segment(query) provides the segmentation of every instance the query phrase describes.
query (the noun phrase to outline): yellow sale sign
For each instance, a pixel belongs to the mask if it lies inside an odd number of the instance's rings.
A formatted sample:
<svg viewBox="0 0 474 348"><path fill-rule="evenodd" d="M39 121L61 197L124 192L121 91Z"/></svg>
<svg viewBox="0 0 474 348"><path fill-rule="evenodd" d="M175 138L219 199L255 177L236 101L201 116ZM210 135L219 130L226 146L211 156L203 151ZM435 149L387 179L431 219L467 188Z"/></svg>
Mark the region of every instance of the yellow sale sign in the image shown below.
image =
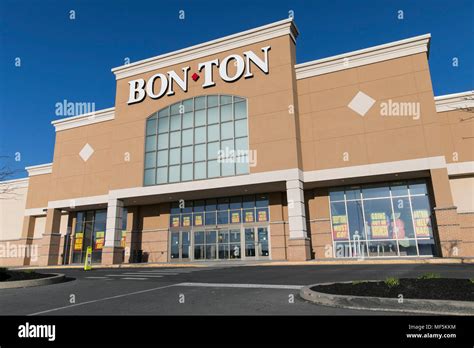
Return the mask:
<svg viewBox="0 0 474 348"><path fill-rule="evenodd" d="M415 232L417 237L430 237L431 232L430 219L429 212L426 210L415 210L414 209L413 214L415 225Z"/></svg>
<svg viewBox="0 0 474 348"><path fill-rule="evenodd" d="M386 214L383 212L379 213L371 213L371 228L372 238L380 238L380 239L389 237L389 231Z"/></svg>
<svg viewBox="0 0 474 348"><path fill-rule="evenodd" d="M76 233L75 236L74 249L75 251L79 251L82 250L83 240L83 233Z"/></svg>
<svg viewBox="0 0 474 348"><path fill-rule="evenodd" d="M345 215L336 215L332 217L332 221L333 235L334 240L344 240L348 239L348 233L347 216Z"/></svg>

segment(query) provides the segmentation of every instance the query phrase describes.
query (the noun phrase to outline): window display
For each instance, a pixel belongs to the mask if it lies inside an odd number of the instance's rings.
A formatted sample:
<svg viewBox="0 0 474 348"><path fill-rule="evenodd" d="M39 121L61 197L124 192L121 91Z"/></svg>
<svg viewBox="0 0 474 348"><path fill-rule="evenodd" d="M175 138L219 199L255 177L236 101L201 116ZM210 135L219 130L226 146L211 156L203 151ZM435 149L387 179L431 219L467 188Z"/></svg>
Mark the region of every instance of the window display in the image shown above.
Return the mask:
<svg viewBox="0 0 474 348"><path fill-rule="evenodd" d="M426 183L422 181L411 181L388 184L369 185L358 187L337 188L329 192L334 253L336 257L359 257L363 256L372 257L409 256L431 256L435 254L435 244L433 238L431 207Z"/></svg>

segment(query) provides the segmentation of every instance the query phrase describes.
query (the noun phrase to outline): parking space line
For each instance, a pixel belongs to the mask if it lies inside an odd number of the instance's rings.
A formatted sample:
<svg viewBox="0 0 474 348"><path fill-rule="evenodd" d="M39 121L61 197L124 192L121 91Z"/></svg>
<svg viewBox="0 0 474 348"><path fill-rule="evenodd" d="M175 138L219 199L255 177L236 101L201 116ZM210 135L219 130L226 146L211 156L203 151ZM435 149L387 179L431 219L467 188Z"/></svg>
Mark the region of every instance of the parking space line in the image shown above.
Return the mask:
<svg viewBox="0 0 474 348"><path fill-rule="evenodd" d="M84 305L104 301L120 298L133 295L159 290L176 286L176 284L173 284L165 286L159 287L128 293L103 298L95 300L88 301L61 307L51 309L34 313L30 314L27 315L29 316L33 316L42 314L61 310Z"/></svg>
<svg viewBox="0 0 474 348"><path fill-rule="evenodd" d="M123 280L146 280L149 278L145 278L129 277L120 278Z"/></svg>
<svg viewBox="0 0 474 348"><path fill-rule="evenodd" d="M141 275L125 273L121 273L123 274L109 275L106 276L113 277L122 277L126 276L130 277L134 276L141 277L148 277L157 278L164 277L161 275Z"/></svg>
<svg viewBox="0 0 474 348"><path fill-rule="evenodd" d="M195 287L211 287L234 288L251 288L274 289L287 289L298 290L304 287L301 285L285 285L263 284L241 284L219 283L199 283L185 282L183 283L176 284L176 286Z"/></svg>

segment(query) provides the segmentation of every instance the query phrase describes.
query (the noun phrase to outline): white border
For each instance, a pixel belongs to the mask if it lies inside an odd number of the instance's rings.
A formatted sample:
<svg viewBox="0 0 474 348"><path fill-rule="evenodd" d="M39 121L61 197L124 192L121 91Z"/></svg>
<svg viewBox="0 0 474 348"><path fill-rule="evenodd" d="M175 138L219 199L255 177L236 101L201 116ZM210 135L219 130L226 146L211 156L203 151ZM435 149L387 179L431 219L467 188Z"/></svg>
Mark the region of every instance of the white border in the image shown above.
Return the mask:
<svg viewBox="0 0 474 348"><path fill-rule="evenodd" d="M302 79L356 67L384 61L429 51L429 46L431 34L427 34L418 36L381 45L346 53L301 64L295 65L296 79Z"/></svg>
<svg viewBox="0 0 474 348"><path fill-rule="evenodd" d="M71 206L71 202L78 207L87 205L102 204L107 204L110 199L119 199L160 195L177 194L184 192L197 191L276 182L285 182L291 180L300 180L305 183L339 179L355 178L376 175L392 174L434 169L447 167L444 156L438 156L424 158L347 167L303 172L298 168L227 177L203 180L199 181L198 186L196 181L150 186L112 190L106 195L76 198L65 200L52 201L48 202L48 209L55 208L66 208Z"/></svg>
<svg viewBox="0 0 474 348"><path fill-rule="evenodd" d="M92 124L112 120L115 118L115 109L113 106L112 108L104 109L80 115L58 120L52 121L51 123L55 128L56 132L64 130Z"/></svg>
<svg viewBox="0 0 474 348"><path fill-rule="evenodd" d="M378 175L392 174L415 171L434 169L446 167L445 156L437 156L435 157L430 157L417 159L397 161L355 166L304 172L304 182L310 182L361 177L367 176Z"/></svg>
<svg viewBox="0 0 474 348"><path fill-rule="evenodd" d="M299 33L292 19L288 18L283 20L242 32L193 46L136 62L124 65L111 69L115 75L117 80L178 64L208 56L214 55L222 52L268 40L281 36L289 35L295 43Z"/></svg>
<svg viewBox="0 0 474 348"><path fill-rule="evenodd" d="M462 108L474 107L474 91L466 91L463 92L445 95L439 96L435 96L434 98L437 112L444 112L451 111Z"/></svg>
<svg viewBox="0 0 474 348"><path fill-rule="evenodd" d="M42 207L40 208L35 208L25 209L24 216L44 216L48 213L44 210L47 210L47 207Z"/></svg>
<svg viewBox="0 0 474 348"><path fill-rule="evenodd" d="M33 166L25 167L25 170L27 170L29 177L39 175L47 174L51 174L52 172L52 163L48 163L44 164L38 165Z"/></svg>
<svg viewBox="0 0 474 348"><path fill-rule="evenodd" d="M448 175L453 176L458 175L473 174L474 172L474 161L471 161L467 162L451 163L447 164Z"/></svg>
<svg viewBox="0 0 474 348"><path fill-rule="evenodd" d="M11 184L11 188L23 188L28 187L29 183L29 179L27 176L26 178L10 179L11 180L0 181L0 185L5 186L10 186Z"/></svg>

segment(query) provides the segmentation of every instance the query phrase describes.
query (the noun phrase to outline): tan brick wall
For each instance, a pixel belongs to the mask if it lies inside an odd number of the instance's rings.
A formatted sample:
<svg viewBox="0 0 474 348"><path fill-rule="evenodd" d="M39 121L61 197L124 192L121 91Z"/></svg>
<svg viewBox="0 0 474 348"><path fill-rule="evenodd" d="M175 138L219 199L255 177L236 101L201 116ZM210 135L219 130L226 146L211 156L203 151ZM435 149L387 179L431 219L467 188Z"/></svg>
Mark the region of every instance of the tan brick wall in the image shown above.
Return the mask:
<svg viewBox="0 0 474 348"><path fill-rule="evenodd" d="M169 234L168 230L170 206L169 204L161 204L159 205L153 205L141 206L139 209L138 233L141 234L141 243L137 243L136 248L143 250L143 261L148 262L168 262L168 242Z"/></svg>
<svg viewBox="0 0 474 348"><path fill-rule="evenodd" d="M333 244L332 241L330 217L329 206L329 198L327 188L317 189L306 192L307 199L307 211L308 231L308 235L311 239L312 257L317 259L333 257L332 248Z"/></svg>
<svg viewBox="0 0 474 348"><path fill-rule="evenodd" d="M288 233L289 235L288 226L288 219L284 215L283 207L285 199L285 193L276 192L269 195L270 224L270 236L271 256L272 260L287 260Z"/></svg>

